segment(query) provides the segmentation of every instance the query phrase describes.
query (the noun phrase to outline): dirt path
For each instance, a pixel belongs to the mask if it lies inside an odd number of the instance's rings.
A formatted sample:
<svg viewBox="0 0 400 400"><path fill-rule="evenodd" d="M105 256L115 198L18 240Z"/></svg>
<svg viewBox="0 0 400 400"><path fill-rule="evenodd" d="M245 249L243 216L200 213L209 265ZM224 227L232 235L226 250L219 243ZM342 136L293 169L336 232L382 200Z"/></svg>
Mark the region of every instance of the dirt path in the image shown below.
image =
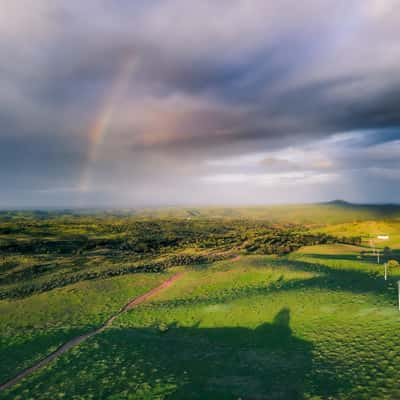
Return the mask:
<svg viewBox="0 0 400 400"><path fill-rule="evenodd" d="M10 380L0 385L0 392L9 388L16 384L24 378L34 372L49 364L53 360L69 350L73 347L78 345L89 338L97 334L102 332L111 325L114 320L121 314L134 307L139 305L157 294L161 291L166 289L171 286L179 279L183 276L184 272L181 272L174 275L157 287L154 288L142 295L132 300L123 307L119 312L112 316L102 325L98 328L85 334L74 338L62 345L52 353L32 366L26 369Z"/></svg>

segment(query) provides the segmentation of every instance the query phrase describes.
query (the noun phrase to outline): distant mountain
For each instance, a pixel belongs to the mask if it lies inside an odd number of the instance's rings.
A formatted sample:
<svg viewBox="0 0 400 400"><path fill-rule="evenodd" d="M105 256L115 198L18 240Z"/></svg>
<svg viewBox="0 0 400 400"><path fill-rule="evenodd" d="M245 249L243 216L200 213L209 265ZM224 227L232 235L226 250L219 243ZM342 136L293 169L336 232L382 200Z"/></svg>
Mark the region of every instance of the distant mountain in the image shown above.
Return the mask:
<svg viewBox="0 0 400 400"><path fill-rule="evenodd" d="M328 205L335 206L352 207L361 208L359 207L366 208L364 207L383 208L396 208L400 209L400 204L392 203L353 203L340 199L336 199L331 201L325 202L317 203L317 205Z"/></svg>
<svg viewBox="0 0 400 400"><path fill-rule="evenodd" d="M348 202L344 200L340 199L336 199L331 201L319 203L320 205L324 205L341 206L356 206L356 204Z"/></svg>

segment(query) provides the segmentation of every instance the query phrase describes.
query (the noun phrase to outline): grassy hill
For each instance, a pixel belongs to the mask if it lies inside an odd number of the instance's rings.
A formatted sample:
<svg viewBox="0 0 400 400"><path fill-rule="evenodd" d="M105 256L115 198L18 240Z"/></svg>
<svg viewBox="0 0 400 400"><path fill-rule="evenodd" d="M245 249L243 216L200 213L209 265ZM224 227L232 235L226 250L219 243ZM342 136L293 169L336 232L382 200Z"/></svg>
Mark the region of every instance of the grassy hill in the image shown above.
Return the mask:
<svg viewBox="0 0 400 400"><path fill-rule="evenodd" d="M0 222L24 218L28 220L47 219L73 215L79 217L87 216L130 217L145 218L149 217L158 218L185 218L196 219L200 218L213 219L255 219L269 221L276 223L307 224L335 224L358 221L377 220L400 220L400 205L392 204L358 204L350 203L340 200L330 202L309 204L296 204L257 206L224 207L220 206L178 207L145 208L109 210L101 209L64 210L52 211L41 210L19 211L0 211Z"/></svg>
<svg viewBox="0 0 400 400"><path fill-rule="evenodd" d="M396 282L400 276L399 271L392 271L387 282L383 280L381 267L365 261L356 260L357 248L353 246L332 245L308 248L283 258L271 256L249 256L199 267L185 267L186 274L175 285L144 304L118 317L110 328L79 346L5 393L5 399L95 398L114 399L267 399L308 400L395 399L400 397L400 371L397 367L400 357L397 347L399 315L396 304Z"/></svg>
<svg viewBox="0 0 400 400"><path fill-rule="evenodd" d="M313 400L400 399L399 371L397 285L400 275L400 267L390 266L388 280L383 279L383 268L367 245L371 235L390 234L390 240L379 245L391 244L390 258L400 259L400 222L398 206L365 206L336 201L324 204L236 208L175 208L151 210L31 212L2 212L0 217L0 340L0 384L33 364L70 339L93 330L116 313L128 301L158 286L178 271L180 279L144 303L116 317L107 328L62 355L0 395L4 399L163 399L230 399Z"/></svg>
<svg viewBox="0 0 400 400"><path fill-rule="evenodd" d="M333 202L310 204L280 205L263 206L241 207L175 207L152 209L141 209L125 212L140 216L191 218L205 218L260 219L278 223L319 224L334 224L357 221L373 220L400 219L400 205L368 205L348 203L343 201L333 201Z"/></svg>
<svg viewBox="0 0 400 400"><path fill-rule="evenodd" d="M341 236L360 236L364 245L370 245L370 241L372 240L376 247L382 248L387 246L393 249L400 249L400 221L396 220L369 220L367 221L362 221L336 224L315 228L310 231L315 232L322 232L330 235ZM389 235L389 240L382 240L378 239L378 235Z"/></svg>

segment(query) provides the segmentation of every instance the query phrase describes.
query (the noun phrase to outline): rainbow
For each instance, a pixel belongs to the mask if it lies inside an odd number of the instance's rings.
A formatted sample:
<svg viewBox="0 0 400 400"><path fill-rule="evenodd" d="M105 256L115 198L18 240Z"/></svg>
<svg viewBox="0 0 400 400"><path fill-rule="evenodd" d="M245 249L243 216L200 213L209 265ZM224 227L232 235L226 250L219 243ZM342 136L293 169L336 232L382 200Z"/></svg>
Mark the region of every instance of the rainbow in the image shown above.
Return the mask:
<svg viewBox="0 0 400 400"><path fill-rule="evenodd" d="M79 185L79 189L81 192L85 192L89 190L93 164L96 162L103 143L108 133L108 128L113 116L116 106L121 98L131 76L135 62L135 58L130 56L119 69L110 89L105 96L99 111L91 124L87 134L89 144L82 173L80 177Z"/></svg>

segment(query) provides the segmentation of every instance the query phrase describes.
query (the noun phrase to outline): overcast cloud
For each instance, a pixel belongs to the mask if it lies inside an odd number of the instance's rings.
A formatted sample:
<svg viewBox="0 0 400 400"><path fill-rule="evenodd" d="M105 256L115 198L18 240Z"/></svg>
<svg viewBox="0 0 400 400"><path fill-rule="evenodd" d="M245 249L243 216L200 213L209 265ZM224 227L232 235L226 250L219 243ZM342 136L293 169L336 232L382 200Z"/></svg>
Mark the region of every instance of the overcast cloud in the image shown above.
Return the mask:
<svg viewBox="0 0 400 400"><path fill-rule="evenodd" d="M178 204L259 204L281 202L323 201L338 198L361 202L400 202L400 71L400 8L395 0L319 0L266 2L262 0L189 1L60 0L0 1L0 207L21 207L132 206Z"/></svg>

